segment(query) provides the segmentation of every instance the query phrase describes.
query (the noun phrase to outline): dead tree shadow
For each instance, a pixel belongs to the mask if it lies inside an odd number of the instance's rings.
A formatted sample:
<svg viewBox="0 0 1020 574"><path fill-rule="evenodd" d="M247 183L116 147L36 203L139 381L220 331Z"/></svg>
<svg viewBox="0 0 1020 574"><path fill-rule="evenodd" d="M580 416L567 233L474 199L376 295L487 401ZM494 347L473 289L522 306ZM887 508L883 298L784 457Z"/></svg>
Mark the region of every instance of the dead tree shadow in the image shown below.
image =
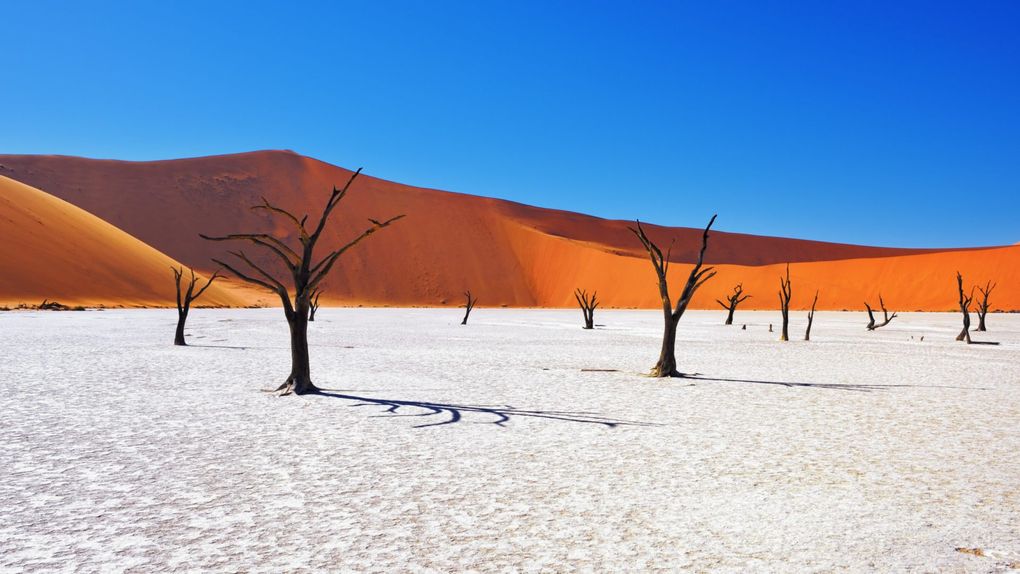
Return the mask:
<svg viewBox="0 0 1020 574"><path fill-rule="evenodd" d="M773 385L788 387L816 388L857 392L870 392L878 390L885 390L895 388L944 388L974 390L988 390L987 388L975 387L966 387L942 385L881 384L865 384L813 383L743 379L715 377L705 376L699 373L683 375L682 378L710 382L728 382Z"/></svg>
<svg viewBox="0 0 1020 574"><path fill-rule="evenodd" d="M348 394L324 389L316 393L322 396L337 398L356 402L352 407L360 407L367 406L384 407L383 414L373 416L400 417L445 417L440 420L417 425L412 428L424 428L464 422L464 415L470 413L483 415L493 418L485 423L503 427L514 418L528 418L598 425L610 428L621 426L660 426L655 423L650 423L615 419L590 412L581 412L521 409L510 405L467 405L421 401L375 398ZM419 409L426 412L400 413L401 409Z"/></svg>

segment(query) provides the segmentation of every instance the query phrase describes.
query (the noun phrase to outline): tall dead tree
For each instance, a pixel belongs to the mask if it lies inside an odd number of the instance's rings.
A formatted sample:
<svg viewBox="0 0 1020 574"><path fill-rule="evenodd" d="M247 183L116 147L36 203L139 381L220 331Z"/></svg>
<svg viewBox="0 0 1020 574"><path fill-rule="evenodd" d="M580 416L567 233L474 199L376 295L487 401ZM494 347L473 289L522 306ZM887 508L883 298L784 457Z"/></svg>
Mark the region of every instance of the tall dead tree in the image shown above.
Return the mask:
<svg viewBox="0 0 1020 574"><path fill-rule="evenodd" d="M982 294L982 297L976 304L975 310L978 316L979 324L975 331L986 332L986 316L989 310L989 296L996 286L996 284L990 281L987 282L985 287L977 286L978 291Z"/></svg>
<svg viewBox="0 0 1020 574"><path fill-rule="evenodd" d="M171 267L175 279L176 299L178 314L178 320L175 334L174 345L179 346L186 346L184 330L186 322L192 303L199 298L220 275L217 270L196 293L195 288L198 281L193 269L189 268L190 277L187 281L187 287L182 290L182 281L184 274L184 266L177 268Z"/></svg>
<svg viewBox="0 0 1020 574"><path fill-rule="evenodd" d="M872 331L885 326L889 324L892 320L898 316L895 312L890 315L885 306L881 295L879 295L880 307L883 313L883 322L877 323L874 315L873 310L866 301L865 304L869 318L869 322L865 329Z"/></svg>
<svg viewBox="0 0 1020 574"><path fill-rule="evenodd" d="M692 268L679 298L674 307L669 292L667 277L671 247L664 256L659 247L647 237L639 221L636 228L629 228L641 242L649 255L658 279L658 284L664 318L664 334L659 359L650 372L651 377L679 377L683 376L676 368L675 348L676 334L678 323L698 288L715 275L712 267L703 267L710 229L717 216L713 215L703 232L701 246L696 264Z"/></svg>
<svg viewBox="0 0 1020 574"><path fill-rule="evenodd" d="M789 341L789 335L788 331L789 323L789 308L792 295L792 285L789 273L789 262L786 266L786 277L780 277L781 284L781 288L779 292L779 296L781 307L782 325L780 341Z"/></svg>
<svg viewBox="0 0 1020 574"><path fill-rule="evenodd" d="M477 302L477 299L472 296L470 290L466 290L464 294L466 298L466 302L463 306L465 309L465 314L462 320L461 325L466 325L470 314L472 310Z"/></svg>
<svg viewBox="0 0 1020 574"><path fill-rule="evenodd" d="M810 311L808 315L808 319L806 331L804 341L810 341L810 335L818 297L819 293L817 289Z"/></svg>
<svg viewBox="0 0 1020 574"><path fill-rule="evenodd" d="M594 329L594 323L593 314L598 304L597 297L597 292L593 292L590 297L586 291L587 290L575 289L575 296L584 316L584 329Z"/></svg>
<svg viewBox="0 0 1020 574"><path fill-rule="evenodd" d="M263 196L262 203L251 208L283 219L299 234L300 247L293 248L284 241L272 235L263 233L235 234L217 237L200 236L211 241L246 241L274 256L286 267L290 275L290 285L255 263L242 250L228 252L250 269L245 271L217 259L213 259L240 279L275 292L280 298L290 330L292 367L287 379L274 391L280 391L281 395L317 393L319 389L311 381L307 330L312 294L326 277L341 256L364 239L405 216L401 215L382 221L369 219L371 226L350 241L316 261L314 251L329 219L336 206L346 195L360 172L360 167L341 189L334 187L314 228L310 229L306 226L308 215L299 218L291 212L272 204Z"/></svg>
<svg viewBox="0 0 1020 574"><path fill-rule="evenodd" d="M309 321L314 321L316 313L320 305L319 300L323 290L316 288L318 289L313 290L309 300Z"/></svg>
<svg viewBox="0 0 1020 574"><path fill-rule="evenodd" d="M956 338L956 341L964 341L970 345L972 342L969 332L971 322L969 308L973 300L973 287L969 296L965 296L963 286L963 279L958 270L957 275L959 301L959 305L963 318L963 327L960 333Z"/></svg>
<svg viewBox="0 0 1020 574"><path fill-rule="evenodd" d="M729 325L733 324L734 313L738 305L745 300L751 297L750 295L743 295L742 284L737 284L733 290L733 294L729 295L726 303L716 298L716 302L728 311L727 317L724 324Z"/></svg>

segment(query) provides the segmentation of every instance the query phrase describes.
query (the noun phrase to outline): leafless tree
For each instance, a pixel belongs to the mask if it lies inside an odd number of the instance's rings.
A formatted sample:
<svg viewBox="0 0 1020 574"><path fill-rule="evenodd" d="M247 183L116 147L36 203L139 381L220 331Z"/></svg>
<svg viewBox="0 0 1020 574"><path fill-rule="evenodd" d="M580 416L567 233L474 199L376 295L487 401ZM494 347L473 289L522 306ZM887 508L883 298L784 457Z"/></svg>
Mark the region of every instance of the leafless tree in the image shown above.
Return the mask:
<svg viewBox="0 0 1020 574"><path fill-rule="evenodd" d="M575 296L584 316L584 329L594 329L594 311L598 305L597 296L597 292L593 292L590 297L585 290L575 289Z"/></svg>
<svg viewBox="0 0 1020 574"><path fill-rule="evenodd" d="M819 293L817 289L815 294L811 309L808 315L808 321L806 330L805 335L805 341L810 341L810 335L818 297Z"/></svg>
<svg viewBox="0 0 1020 574"><path fill-rule="evenodd" d="M877 324L874 315L873 310L866 301L865 304L869 317L869 324L866 326L867 330L872 331L885 326L889 324L897 315L895 312L890 315L885 306L881 295L879 295L880 307L883 313L883 322Z"/></svg>
<svg viewBox="0 0 1020 574"><path fill-rule="evenodd" d="M977 302L975 310L978 316L979 323L975 331L986 332L986 316L989 310L989 296L996 286L996 284L990 281L983 287L977 286L978 291L982 294L982 299Z"/></svg>
<svg viewBox="0 0 1020 574"><path fill-rule="evenodd" d="M189 268L190 277L187 281L187 287L182 291L182 280L184 272L183 266L178 268L171 267L175 279L176 299L178 314L178 320L175 334L174 345L181 346L186 346L184 330L186 322L192 303L199 298L220 275L217 270L196 293L195 288L198 281L193 269Z"/></svg>
<svg viewBox="0 0 1020 574"><path fill-rule="evenodd" d="M959 305L963 318L963 327L960 333L956 338L956 341L964 341L970 345L972 342L969 332L970 326L970 306L973 300L973 287L969 296L965 296L963 286L963 279L958 270L957 276L959 299Z"/></svg>
<svg viewBox="0 0 1020 574"><path fill-rule="evenodd" d="M786 264L786 274L785 278L780 276L781 288L779 292L779 296L781 307L782 320L781 341L789 341L788 329L789 325L789 308L792 295L792 286L789 273L789 263Z"/></svg>
<svg viewBox="0 0 1020 574"><path fill-rule="evenodd" d="M733 324L734 313L738 305L745 300L751 297L750 295L743 295L742 284L738 284L733 288L734 293L727 297L727 302L717 299L716 302L728 311L727 317L724 324L729 325Z"/></svg>
<svg viewBox="0 0 1020 574"><path fill-rule="evenodd" d="M466 325L470 314L472 310L477 302L477 299L473 297L470 290L466 290L464 294L466 298L466 302L463 306L465 309L465 314L462 320L461 325Z"/></svg>
<svg viewBox="0 0 1020 574"><path fill-rule="evenodd" d="M681 294L674 307L669 292L667 277L671 247L664 256L659 247L647 237L639 221L636 228L629 228L642 243L649 255L658 279L658 284L664 317L664 334L659 359L651 371L650 377L679 377L684 376L677 370L675 354L676 331L678 323L698 288L715 275L712 267L703 267L710 229L716 218L714 214L703 232L701 246L697 261L691 270Z"/></svg>
<svg viewBox="0 0 1020 574"><path fill-rule="evenodd" d="M315 316L318 309L320 305L319 300L322 293L321 289L316 288L312 292L309 301L309 321L315 321Z"/></svg>
<svg viewBox="0 0 1020 574"><path fill-rule="evenodd" d="M287 287L284 282L251 260L244 252L239 250L229 253L250 269L243 272L233 265L213 259L240 279L273 291L279 296L290 328L292 367L287 379L275 390L284 395L289 393L304 394L320 392L311 380L307 328L312 294L326 277L341 256L368 236L400 219L401 215L382 221L369 219L371 226L347 243L315 262L314 250L335 207L346 195L352 184L360 173L359 168L341 189L334 187L314 228L310 229L306 226L308 216L299 217L288 211L272 204L263 196L262 203L252 208L286 220L299 234L300 246L295 249L279 238L266 233L233 234L219 237L201 236L210 241L246 241L272 254L284 265L291 275L291 286Z"/></svg>

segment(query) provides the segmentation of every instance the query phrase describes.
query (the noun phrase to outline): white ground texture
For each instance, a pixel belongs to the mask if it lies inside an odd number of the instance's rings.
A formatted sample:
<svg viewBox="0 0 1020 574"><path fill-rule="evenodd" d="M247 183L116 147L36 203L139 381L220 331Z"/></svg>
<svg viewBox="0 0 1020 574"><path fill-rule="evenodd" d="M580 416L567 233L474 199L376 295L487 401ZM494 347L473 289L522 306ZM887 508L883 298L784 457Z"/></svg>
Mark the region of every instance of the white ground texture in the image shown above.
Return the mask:
<svg viewBox="0 0 1020 574"><path fill-rule="evenodd" d="M188 349L171 346L175 310L0 313L0 431L0 572L236 572L585 572L998 572L1020 567L1020 315L993 314L981 339L1001 341L998 347L954 343L959 315L902 313L890 326L869 334L861 313L819 313L811 342L780 343L767 327L779 314L738 312L736 326L724 327L721 312L689 312L682 321L677 353L683 372L700 373L696 379L658 380L641 376L657 359L662 315L651 311L598 311L596 331L583 331L577 310L476 309L465 327L456 309L323 309L311 329L313 377L331 396L274 397L259 390L280 383L290 367L287 333L281 310L193 310ZM795 313L793 332L802 338L804 313Z"/></svg>

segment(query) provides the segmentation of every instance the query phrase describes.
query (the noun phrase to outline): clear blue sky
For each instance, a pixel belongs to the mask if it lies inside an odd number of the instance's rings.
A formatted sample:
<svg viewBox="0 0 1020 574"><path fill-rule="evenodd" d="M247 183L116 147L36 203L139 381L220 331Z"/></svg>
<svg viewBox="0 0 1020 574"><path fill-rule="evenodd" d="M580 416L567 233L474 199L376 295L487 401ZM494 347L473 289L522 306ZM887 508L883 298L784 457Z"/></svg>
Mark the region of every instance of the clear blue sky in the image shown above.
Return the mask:
<svg viewBox="0 0 1020 574"><path fill-rule="evenodd" d="M637 218L663 224L699 226L718 210L719 229L875 245L932 246L1007 244L1020 240L1020 2L872 2L858 0L842 2L402 2L313 3L211 2L10 2L3 5L0 39L0 153L53 153L124 159L163 159L282 147L391 180L624 219Z"/></svg>

